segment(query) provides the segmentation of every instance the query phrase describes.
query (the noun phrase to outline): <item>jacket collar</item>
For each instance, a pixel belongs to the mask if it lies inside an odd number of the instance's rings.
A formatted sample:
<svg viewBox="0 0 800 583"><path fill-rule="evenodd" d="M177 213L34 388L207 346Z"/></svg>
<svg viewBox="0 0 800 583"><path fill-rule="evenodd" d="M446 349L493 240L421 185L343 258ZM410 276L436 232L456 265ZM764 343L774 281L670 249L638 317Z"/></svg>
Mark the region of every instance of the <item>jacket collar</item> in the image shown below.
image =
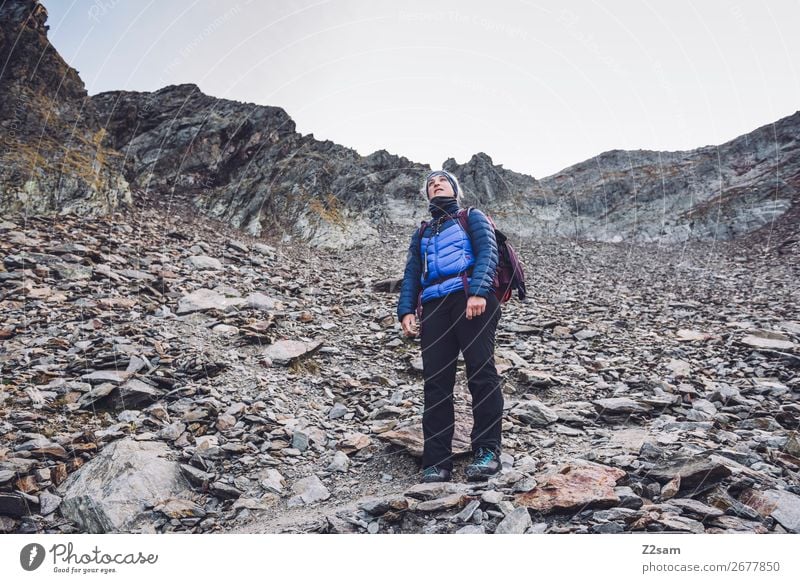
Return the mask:
<svg viewBox="0 0 800 583"><path fill-rule="evenodd" d="M455 216L460 209L457 199L454 197L447 197L437 196L430 199L429 206L429 210L433 219L438 219L447 214L450 215Z"/></svg>

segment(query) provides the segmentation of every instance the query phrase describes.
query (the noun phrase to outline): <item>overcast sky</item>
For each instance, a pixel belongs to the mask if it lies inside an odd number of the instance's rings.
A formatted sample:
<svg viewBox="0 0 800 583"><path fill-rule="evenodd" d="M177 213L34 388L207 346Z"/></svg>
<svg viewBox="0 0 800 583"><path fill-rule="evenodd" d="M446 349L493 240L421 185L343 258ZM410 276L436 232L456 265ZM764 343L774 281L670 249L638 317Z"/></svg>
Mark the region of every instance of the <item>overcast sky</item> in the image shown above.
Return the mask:
<svg viewBox="0 0 800 583"><path fill-rule="evenodd" d="M563 2L487 1L247 0L47 0L51 43L81 75L90 94L117 89L151 91L170 84L195 82L208 95L282 107L296 121L298 131L353 148L365 155L381 148L437 168L450 156L462 163L481 150L503 167L542 178L609 149L680 150L721 143L800 110L800 1L699 0Z"/></svg>

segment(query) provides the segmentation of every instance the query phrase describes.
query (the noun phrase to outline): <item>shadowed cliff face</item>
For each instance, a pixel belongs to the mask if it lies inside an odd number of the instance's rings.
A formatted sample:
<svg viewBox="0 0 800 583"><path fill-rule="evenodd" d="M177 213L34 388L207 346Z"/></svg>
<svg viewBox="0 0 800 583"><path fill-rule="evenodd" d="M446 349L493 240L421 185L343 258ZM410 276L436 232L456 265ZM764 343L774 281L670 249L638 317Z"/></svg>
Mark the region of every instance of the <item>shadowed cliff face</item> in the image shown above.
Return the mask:
<svg viewBox="0 0 800 583"><path fill-rule="evenodd" d="M255 236L274 228L289 229L295 235L335 248L356 244L375 233L372 223L391 219L385 201L394 200L410 211L415 206L422 208L416 190L420 177L429 167L380 151L364 157L351 149L297 133L294 122L283 109L220 99L203 94L196 85L168 86L154 93L130 92L107 92L93 97L92 101L113 138L113 143L126 157L126 176L136 187L171 197L186 199L204 213L225 220Z"/></svg>
<svg viewBox="0 0 800 583"><path fill-rule="evenodd" d="M131 202L128 186L121 172L121 157L112 149L106 133L98 123L84 86L77 72L66 64L47 39L46 10L34 0L16 0L0 4L0 62L4 65L0 72L0 133L3 139L0 154L0 208L3 213L75 212L83 214L105 214L122 203Z"/></svg>

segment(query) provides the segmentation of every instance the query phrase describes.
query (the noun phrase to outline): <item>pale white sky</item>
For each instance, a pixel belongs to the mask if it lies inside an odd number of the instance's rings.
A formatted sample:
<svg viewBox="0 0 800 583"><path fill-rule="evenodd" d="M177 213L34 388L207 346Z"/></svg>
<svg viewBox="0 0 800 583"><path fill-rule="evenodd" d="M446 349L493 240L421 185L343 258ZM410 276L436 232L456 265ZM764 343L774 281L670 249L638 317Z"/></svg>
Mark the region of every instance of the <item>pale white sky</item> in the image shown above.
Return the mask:
<svg viewBox="0 0 800 583"><path fill-rule="evenodd" d="M436 168L449 156L462 163L481 150L506 168L541 178L610 149L679 150L720 143L800 110L800 1L752 0L599 1L595 2L312 0L44 0L50 15L50 40L66 61L79 71L90 94L113 89L154 90L169 84L193 82L208 95L283 107L294 120L300 132L348 146L365 155L382 148Z"/></svg>

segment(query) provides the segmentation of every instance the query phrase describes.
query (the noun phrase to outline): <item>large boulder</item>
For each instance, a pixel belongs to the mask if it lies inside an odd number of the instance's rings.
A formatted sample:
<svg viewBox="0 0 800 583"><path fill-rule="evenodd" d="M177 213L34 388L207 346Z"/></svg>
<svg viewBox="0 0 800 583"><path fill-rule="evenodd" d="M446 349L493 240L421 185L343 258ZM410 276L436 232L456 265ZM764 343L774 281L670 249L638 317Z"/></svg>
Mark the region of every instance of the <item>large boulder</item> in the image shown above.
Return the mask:
<svg viewBox="0 0 800 583"><path fill-rule="evenodd" d="M172 497L180 498L179 493L190 488L180 471L179 464L171 460L171 449L164 443L124 439L108 445L96 457L70 476L59 489L62 496L61 512L67 518L78 524L82 530L92 533L127 532L148 531L147 525L152 522L152 514L148 509Z"/></svg>

